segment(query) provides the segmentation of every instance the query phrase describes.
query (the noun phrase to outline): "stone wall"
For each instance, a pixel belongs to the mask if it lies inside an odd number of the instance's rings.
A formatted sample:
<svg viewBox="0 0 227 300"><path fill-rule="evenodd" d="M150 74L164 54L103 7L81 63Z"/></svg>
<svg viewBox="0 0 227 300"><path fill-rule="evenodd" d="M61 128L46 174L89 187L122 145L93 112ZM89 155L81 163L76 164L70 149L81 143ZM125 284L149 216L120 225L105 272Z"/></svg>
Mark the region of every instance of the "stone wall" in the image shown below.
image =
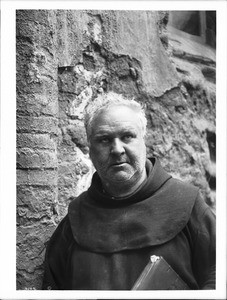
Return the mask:
<svg viewBox="0 0 227 300"><path fill-rule="evenodd" d="M29 288L38 288L42 274L42 266L45 249L44 245L57 224L55 221L55 208L58 202L58 186L57 188L58 174L57 145L58 141L58 96L56 46L52 33L54 29L52 22L52 13L47 11L27 11L17 11L17 26L16 30L17 42L17 118L17 239L17 287L22 289Z"/></svg>
<svg viewBox="0 0 227 300"><path fill-rule="evenodd" d="M67 207L71 196L75 196L88 187L94 170L89 159L83 122L83 109L87 102L92 100L98 93L111 90L133 97L147 106L148 132L146 141L148 156L155 155L160 159L163 166L174 176L193 183L201 188L204 198L211 206L215 208L215 55L201 55L196 44L190 44L187 49L182 49L188 38L168 29L168 12L140 11L88 11L58 10L18 10L17 15L17 28L16 32L17 44L17 182L17 289L40 289L41 285L45 247L50 236L59 222L67 212Z"/></svg>

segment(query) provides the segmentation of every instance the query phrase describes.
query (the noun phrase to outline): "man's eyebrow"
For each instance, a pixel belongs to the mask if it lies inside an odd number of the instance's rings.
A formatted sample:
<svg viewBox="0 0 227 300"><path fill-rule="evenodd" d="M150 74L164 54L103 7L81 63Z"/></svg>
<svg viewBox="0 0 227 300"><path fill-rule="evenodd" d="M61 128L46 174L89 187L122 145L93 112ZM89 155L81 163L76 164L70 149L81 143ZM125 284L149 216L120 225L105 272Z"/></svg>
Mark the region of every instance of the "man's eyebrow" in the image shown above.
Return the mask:
<svg viewBox="0 0 227 300"><path fill-rule="evenodd" d="M125 127L127 128L123 128L122 131L123 132L136 132L137 130L133 127Z"/></svg>
<svg viewBox="0 0 227 300"><path fill-rule="evenodd" d="M94 133L93 135L96 136L100 136L112 134L113 132L109 130L105 130L104 129L100 130Z"/></svg>
<svg viewBox="0 0 227 300"><path fill-rule="evenodd" d="M124 128L118 131L114 131L107 129L101 129L93 134L93 136L97 137L104 136L108 136L115 135L116 133L118 134L133 133L135 134L137 132L135 128L129 127L125 127L127 128Z"/></svg>

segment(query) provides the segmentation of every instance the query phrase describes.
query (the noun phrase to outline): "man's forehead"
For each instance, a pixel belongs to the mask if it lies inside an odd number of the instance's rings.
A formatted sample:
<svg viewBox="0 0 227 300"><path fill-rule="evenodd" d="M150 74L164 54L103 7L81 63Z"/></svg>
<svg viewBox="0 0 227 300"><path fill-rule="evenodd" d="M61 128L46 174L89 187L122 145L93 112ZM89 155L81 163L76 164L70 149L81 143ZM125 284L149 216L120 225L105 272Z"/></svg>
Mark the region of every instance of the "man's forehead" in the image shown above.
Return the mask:
<svg viewBox="0 0 227 300"><path fill-rule="evenodd" d="M92 125L92 129L93 133L100 132L116 131L133 130L141 130L141 122L139 116L139 114L129 107L121 106L116 106L106 109L103 110L96 115L93 121Z"/></svg>
<svg viewBox="0 0 227 300"><path fill-rule="evenodd" d="M97 124L97 125L93 127L93 133L97 134L95 135L110 134L114 132L118 132L120 133L127 132L134 132L139 130L139 126L135 123L134 125L127 122L114 122L116 123L109 125L111 124L105 125Z"/></svg>
<svg viewBox="0 0 227 300"><path fill-rule="evenodd" d="M113 122L125 122L136 123L138 118L139 118L139 113L135 111L131 108L130 107L122 106L118 105L120 106L115 106L105 109L101 110L94 118L94 120L98 121L98 123L103 122L105 123L106 121Z"/></svg>

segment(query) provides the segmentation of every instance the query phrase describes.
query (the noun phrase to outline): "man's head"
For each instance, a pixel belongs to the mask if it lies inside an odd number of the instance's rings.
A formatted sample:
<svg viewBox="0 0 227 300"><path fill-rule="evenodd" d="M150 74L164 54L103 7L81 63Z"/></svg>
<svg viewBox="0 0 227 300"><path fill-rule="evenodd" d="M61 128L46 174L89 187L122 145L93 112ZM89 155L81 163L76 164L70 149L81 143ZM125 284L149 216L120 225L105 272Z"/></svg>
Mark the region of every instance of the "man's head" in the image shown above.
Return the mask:
<svg viewBox="0 0 227 300"><path fill-rule="evenodd" d="M89 146L91 159L100 177L105 188L110 191L112 187L126 188L127 192L133 191L135 187L143 181L146 175L145 168L146 154L146 150L144 138L146 131L146 121L145 113L140 104L133 100L129 100L120 95L111 92L106 94L102 94L86 107L85 118L85 124Z"/></svg>
<svg viewBox="0 0 227 300"><path fill-rule="evenodd" d="M143 136L144 137L146 133L147 120L145 114L145 112L141 104L132 99L128 99L119 94L112 92L107 92L109 93L100 94L91 102L86 106L85 111L85 118L84 120L87 136L88 141L89 143L92 131L92 125L94 120L101 111L108 108L118 106L125 106L130 108L134 111L137 112L141 123Z"/></svg>

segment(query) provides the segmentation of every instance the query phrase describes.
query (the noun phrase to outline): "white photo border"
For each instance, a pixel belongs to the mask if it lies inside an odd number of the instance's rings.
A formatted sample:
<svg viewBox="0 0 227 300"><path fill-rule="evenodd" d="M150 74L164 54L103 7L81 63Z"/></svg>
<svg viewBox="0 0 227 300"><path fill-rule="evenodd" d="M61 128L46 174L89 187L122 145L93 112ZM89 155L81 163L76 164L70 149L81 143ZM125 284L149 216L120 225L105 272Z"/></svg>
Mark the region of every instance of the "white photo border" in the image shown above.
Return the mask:
<svg viewBox="0 0 227 300"><path fill-rule="evenodd" d="M1 133L0 137L1 141L1 181L0 214L0 299L7 299L128 299L226 299L226 199L226 143L227 139L226 126L226 106L227 94L226 87L227 51L226 42L227 34L226 30L227 26L227 1L221 1L100 1L18 1L2 0L1 7ZM216 207L217 223L217 267L216 290L212 291L119 291L49 291L27 290L20 291L16 290L16 79L15 14L17 9L71 9L142 10L217 10L217 48L216 55L217 59L216 78L217 84L216 88L217 104L217 201Z"/></svg>

